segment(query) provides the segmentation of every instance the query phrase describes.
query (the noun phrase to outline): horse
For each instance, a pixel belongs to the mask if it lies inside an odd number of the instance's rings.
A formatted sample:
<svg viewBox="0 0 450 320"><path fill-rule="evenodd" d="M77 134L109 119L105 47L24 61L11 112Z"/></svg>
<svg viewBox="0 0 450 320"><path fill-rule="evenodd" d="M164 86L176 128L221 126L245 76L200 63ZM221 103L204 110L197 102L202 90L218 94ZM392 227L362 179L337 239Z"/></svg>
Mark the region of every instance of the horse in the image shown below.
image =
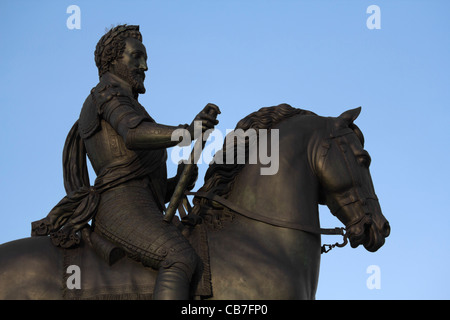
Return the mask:
<svg viewBox="0 0 450 320"><path fill-rule="evenodd" d="M277 106L261 108L239 121L236 127L248 133L251 128L260 133L266 128L268 149L274 154L278 151L276 171L262 175L262 169L267 169L267 161L247 162L251 157L250 138L245 139L246 153L244 164L218 160L231 154L233 149L225 146L234 146L234 151L238 150L237 143L225 141L223 149L210 165L205 175L205 183L194 195L192 212L187 217L196 217L205 232L209 253L210 281L213 294L204 298L221 300L256 299L314 299L317 290L322 249L321 234L327 233L320 227L318 204L326 205L345 227L345 238L353 249L361 245L371 253L383 246L390 232L389 223L383 215L374 189L369 169L371 159L364 147L364 136L354 122L362 108L351 109L336 117L324 117L308 111L282 104ZM6 243L0 246L0 299L67 299L64 294L78 291L68 289L66 252L77 249L81 254L90 248L86 245L76 249L62 249L53 245L48 237L31 237ZM144 267L126 256L111 266L94 255L90 255L91 262L102 276L110 276L109 280L118 285L123 276L129 277L136 286L118 296L105 289L100 296L82 296L87 299L110 298L132 299L151 298L151 294L140 295L133 291L142 283L151 284L156 277L156 270ZM186 224L185 231L194 229ZM81 270L82 279L85 271Z"/></svg>

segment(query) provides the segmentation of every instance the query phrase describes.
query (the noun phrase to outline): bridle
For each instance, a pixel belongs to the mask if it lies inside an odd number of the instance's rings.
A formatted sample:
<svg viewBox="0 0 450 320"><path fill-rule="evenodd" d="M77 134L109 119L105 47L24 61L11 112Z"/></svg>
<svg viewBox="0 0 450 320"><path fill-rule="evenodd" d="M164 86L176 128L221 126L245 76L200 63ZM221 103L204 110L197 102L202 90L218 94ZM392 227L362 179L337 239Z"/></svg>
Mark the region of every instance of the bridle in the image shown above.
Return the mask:
<svg viewBox="0 0 450 320"><path fill-rule="evenodd" d="M187 192L184 194L207 199L218 203L232 211L250 219L274 226L306 232L314 234L325 235L339 235L343 236L343 242L341 243L336 242L335 244L324 244L321 248L321 253L326 253L335 247L344 247L348 242L344 227L328 228L322 228L314 227L297 223L259 214L248 210L237 205L231 201L219 195L208 192L203 192L200 191L196 192ZM208 208L205 211L217 211L216 209ZM189 221L191 217L187 214L185 221Z"/></svg>
<svg viewBox="0 0 450 320"><path fill-rule="evenodd" d="M352 205L360 204L363 213L358 217L346 224L346 230L349 230L351 227L364 221L370 222L372 213L367 204L369 200L379 201L375 194L371 194L364 198L355 182L355 178L348 162L346 155L348 147L348 142L346 138L347 135L356 133L354 129L350 127L340 128L336 130L332 130L331 134L326 138L322 144L322 152L320 161L324 161L328 154L328 151L331 147L332 140L334 141L340 151L346 162L348 171L352 178L353 184L352 190L347 192L345 199L341 199L339 203L336 201L328 202L327 205L330 211L334 216L338 217L338 212L344 207ZM357 135L362 145L364 145L364 139ZM346 234L344 238L344 243L346 243L348 237ZM339 140L344 140L344 144Z"/></svg>

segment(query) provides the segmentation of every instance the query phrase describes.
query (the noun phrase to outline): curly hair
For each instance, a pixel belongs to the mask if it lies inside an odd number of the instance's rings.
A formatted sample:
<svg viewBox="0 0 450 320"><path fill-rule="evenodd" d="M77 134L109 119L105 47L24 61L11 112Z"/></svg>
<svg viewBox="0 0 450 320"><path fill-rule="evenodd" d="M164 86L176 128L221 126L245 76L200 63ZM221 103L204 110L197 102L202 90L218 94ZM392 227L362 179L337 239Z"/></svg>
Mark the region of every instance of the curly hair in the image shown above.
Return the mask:
<svg viewBox="0 0 450 320"><path fill-rule="evenodd" d="M103 35L99 41L96 46L95 53L95 62L98 69L99 77L100 77L105 73L109 71L110 64L115 60L121 57L124 51L125 47L125 38L134 38L142 42L142 36L139 30L139 25L128 25L124 24L112 28Z"/></svg>

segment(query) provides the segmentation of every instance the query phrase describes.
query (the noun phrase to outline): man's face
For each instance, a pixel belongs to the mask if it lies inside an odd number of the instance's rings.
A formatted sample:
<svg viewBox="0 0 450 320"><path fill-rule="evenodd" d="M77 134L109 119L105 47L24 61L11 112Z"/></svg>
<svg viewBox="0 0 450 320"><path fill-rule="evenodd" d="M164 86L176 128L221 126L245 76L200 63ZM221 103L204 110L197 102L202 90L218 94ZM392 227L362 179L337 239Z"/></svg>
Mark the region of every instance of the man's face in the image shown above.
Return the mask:
<svg viewBox="0 0 450 320"><path fill-rule="evenodd" d="M145 47L139 40L132 38L127 38L125 41L126 45L122 57L113 62L110 67L110 72L118 76L129 83L135 93L145 93L146 90L144 86L145 73L148 69L146 61L147 61L147 55Z"/></svg>

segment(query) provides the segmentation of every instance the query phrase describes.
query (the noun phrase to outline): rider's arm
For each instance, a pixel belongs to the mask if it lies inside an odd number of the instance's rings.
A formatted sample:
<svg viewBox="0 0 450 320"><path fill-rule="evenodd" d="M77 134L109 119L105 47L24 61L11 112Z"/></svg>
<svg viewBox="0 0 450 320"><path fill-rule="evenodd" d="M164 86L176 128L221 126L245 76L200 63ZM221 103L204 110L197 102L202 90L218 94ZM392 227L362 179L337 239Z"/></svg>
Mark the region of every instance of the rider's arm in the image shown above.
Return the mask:
<svg viewBox="0 0 450 320"><path fill-rule="evenodd" d="M173 147L181 141L182 137L173 141L172 136L173 132L178 129L186 129L189 125L170 126L158 124L154 122L149 118L137 112L133 107L129 97L115 97L104 105L102 112L104 119L121 135L128 149L156 149Z"/></svg>

